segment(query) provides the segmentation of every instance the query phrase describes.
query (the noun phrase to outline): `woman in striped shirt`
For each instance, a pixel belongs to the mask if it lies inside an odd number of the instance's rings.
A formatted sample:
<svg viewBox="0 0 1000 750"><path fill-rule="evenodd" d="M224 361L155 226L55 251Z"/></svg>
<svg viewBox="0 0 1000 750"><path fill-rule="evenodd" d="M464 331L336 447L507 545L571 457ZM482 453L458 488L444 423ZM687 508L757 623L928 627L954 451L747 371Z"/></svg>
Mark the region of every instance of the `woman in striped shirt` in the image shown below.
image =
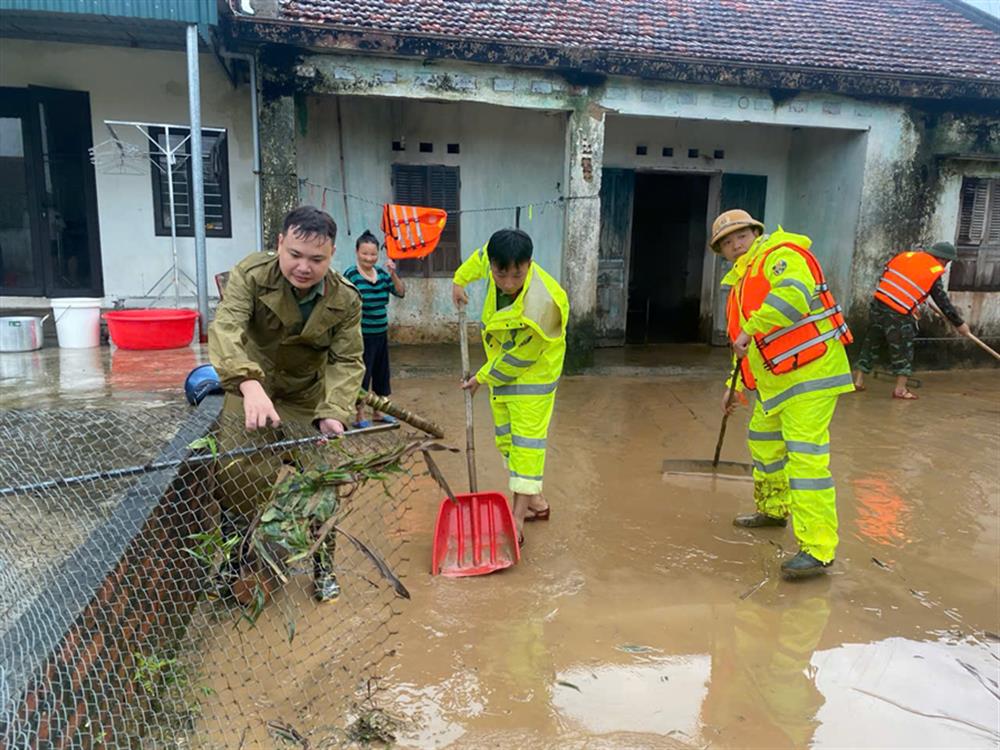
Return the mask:
<svg viewBox="0 0 1000 750"><path fill-rule="evenodd" d="M347 269L343 275L362 293L362 331L364 343L364 361L366 370L362 385L365 390L371 389L378 396L389 396L391 392L388 344L388 319L387 310L390 294L403 299L406 287L396 272L396 265L391 259L387 259L385 268L378 267L379 244L377 238L367 229L356 241L356 264ZM355 427L370 427L370 422L364 418L363 407L358 403ZM376 411L372 414L373 421L394 422L394 418Z"/></svg>

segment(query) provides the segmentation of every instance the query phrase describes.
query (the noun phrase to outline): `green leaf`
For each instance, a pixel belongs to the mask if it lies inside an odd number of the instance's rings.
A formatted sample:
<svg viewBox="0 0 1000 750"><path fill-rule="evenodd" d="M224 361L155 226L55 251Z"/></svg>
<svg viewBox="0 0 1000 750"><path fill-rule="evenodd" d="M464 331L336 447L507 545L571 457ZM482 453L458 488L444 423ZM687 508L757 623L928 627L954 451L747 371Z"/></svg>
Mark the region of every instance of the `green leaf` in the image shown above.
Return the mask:
<svg viewBox="0 0 1000 750"><path fill-rule="evenodd" d="M187 447L192 450L196 450L208 448L213 458L217 457L219 453L216 438L212 435L207 435L190 442Z"/></svg>

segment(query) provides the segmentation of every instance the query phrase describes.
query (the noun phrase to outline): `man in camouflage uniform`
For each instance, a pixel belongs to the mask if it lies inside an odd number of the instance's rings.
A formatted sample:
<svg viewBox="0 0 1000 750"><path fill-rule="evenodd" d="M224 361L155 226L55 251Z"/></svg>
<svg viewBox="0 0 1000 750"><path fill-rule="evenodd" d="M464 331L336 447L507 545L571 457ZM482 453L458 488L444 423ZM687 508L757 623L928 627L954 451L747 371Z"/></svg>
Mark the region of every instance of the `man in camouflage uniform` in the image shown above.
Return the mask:
<svg viewBox="0 0 1000 750"><path fill-rule="evenodd" d="M907 389L907 379L913 373L914 342L917 332L918 304L929 295L944 315L960 334L965 335L970 330L950 300L938 274L925 290L909 286L907 280L891 270L893 264L903 257L923 254L934 257L941 264L934 269L943 273L948 263L957 257L955 246L948 242L938 242L926 251L911 251L897 255L886 267L879 282L879 288L884 286L891 296L887 298L877 292L869 306L869 325L856 364L854 382L856 390L865 390L864 375L871 373L874 368L879 350L884 342L887 346L891 371L897 378L892 397L905 400L915 400L918 396ZM899 303L895 307L912 308L908 314L887 305L886 299Z"/></svg>

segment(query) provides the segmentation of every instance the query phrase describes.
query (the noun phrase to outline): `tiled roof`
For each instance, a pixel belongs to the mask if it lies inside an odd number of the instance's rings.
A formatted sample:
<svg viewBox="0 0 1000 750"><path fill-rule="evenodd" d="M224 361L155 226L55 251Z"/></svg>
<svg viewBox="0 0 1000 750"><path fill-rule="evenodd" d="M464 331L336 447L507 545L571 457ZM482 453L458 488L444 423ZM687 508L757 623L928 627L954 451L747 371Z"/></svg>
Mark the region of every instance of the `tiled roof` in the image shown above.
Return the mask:
<svg viewBox="0 0 1000 750"><path fill-rule="evenodd" d="M777 65L913 76L933 76L1000 81L1000 21L992 25L986 15L980 24L945 0L280 0L281 20L398 34L429 35L480 43L527 44L566 49L589 49L601 52L754 65Z"/></svg>

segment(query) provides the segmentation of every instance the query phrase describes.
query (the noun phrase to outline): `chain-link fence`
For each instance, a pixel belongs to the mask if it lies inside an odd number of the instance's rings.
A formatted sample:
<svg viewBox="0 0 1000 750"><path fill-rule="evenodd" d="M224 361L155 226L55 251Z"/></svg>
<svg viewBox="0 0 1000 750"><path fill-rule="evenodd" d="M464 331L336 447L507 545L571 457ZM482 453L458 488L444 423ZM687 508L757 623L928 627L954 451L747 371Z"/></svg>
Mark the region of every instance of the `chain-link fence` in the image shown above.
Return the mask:
<svg viewBox="0 0 1000 750"><path fill-rule="evenodd" d="M125 411L8 410L0 423L0 747L215 748L328 747L391 736L394 722L374 705L381 662L394 651L391 622L406 591L405 514L416 492L427 490L424 438L405 429L382 428L321 442L312 426L283 424L280 429L246 433L240 420L220 413L220 399L212 397L195 410L170 405Z"/></svg>

